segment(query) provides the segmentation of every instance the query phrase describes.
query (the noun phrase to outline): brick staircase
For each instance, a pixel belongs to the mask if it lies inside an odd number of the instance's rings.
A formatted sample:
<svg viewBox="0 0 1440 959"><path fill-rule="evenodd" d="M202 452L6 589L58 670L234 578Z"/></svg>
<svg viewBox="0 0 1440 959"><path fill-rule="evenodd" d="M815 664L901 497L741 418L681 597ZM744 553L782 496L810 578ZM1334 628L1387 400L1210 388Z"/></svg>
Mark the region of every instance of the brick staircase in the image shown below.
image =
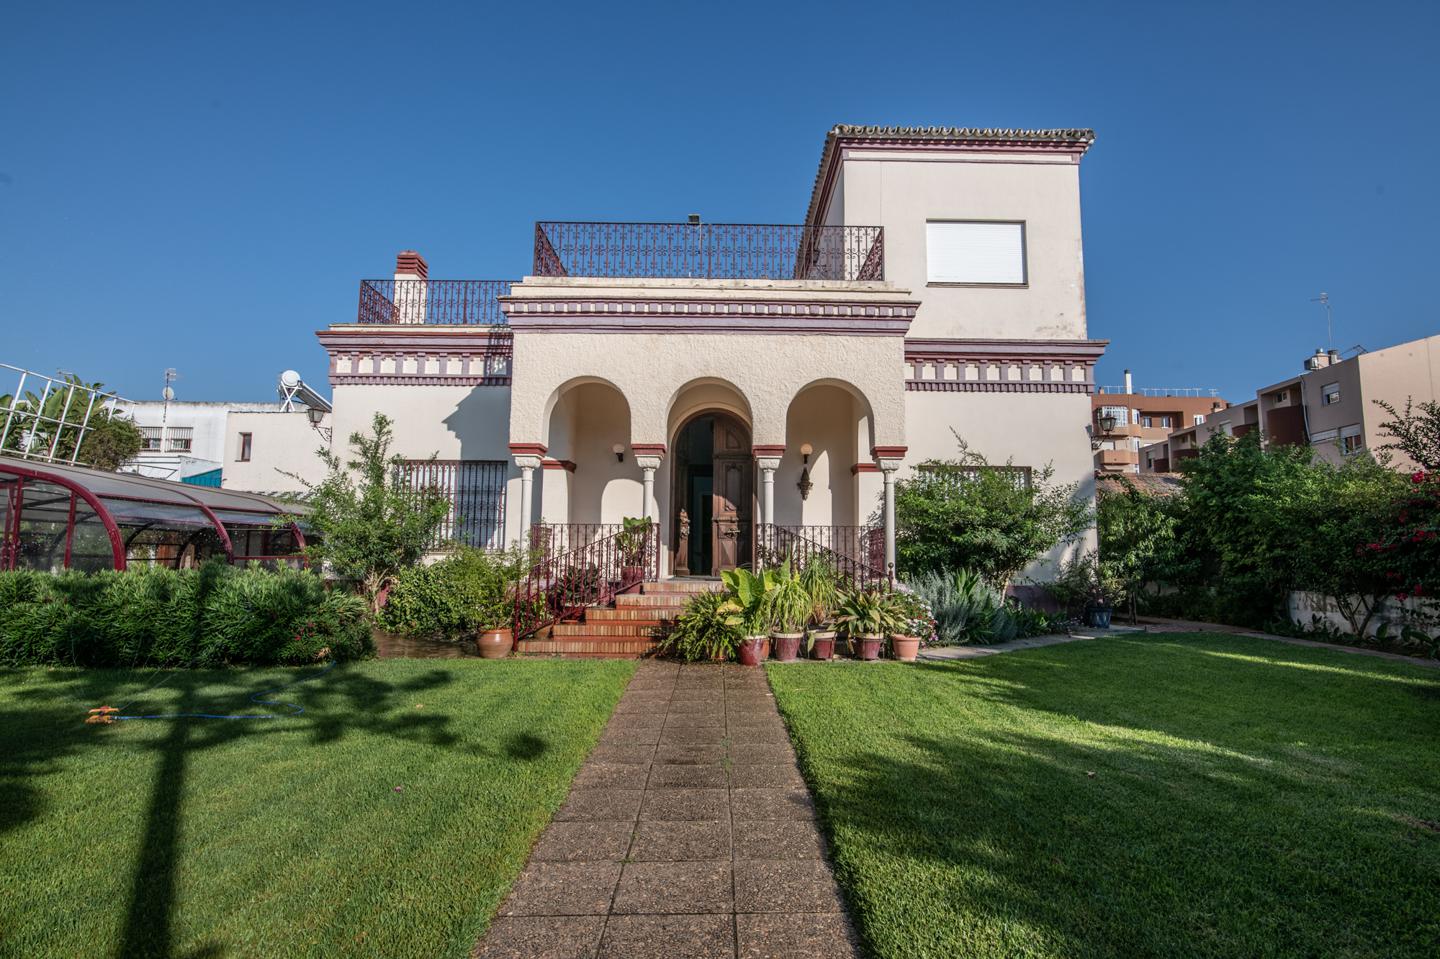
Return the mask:
<svg viewBox="0 0 1440 959"><path fill-rule="evenodd" d="M618 595L609 606L587 608L579 621L558 623L533 638L521 640L518 651L520 655L584 658L639 658L650 654L655 648L657 630L677 616L690 596L697 593L718 590L721 586L719 579L690 578L672 579L643 583L639 591Z"/></svg>

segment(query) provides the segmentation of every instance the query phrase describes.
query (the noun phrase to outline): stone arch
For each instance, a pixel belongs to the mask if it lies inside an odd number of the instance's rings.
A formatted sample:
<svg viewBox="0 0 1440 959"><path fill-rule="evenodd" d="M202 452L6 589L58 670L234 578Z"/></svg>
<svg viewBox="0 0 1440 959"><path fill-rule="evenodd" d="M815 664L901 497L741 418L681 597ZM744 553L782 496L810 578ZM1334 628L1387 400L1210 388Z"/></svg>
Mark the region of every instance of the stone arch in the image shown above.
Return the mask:
<svg viewBox="0 0 1440 959"><path fill-rule="evenodd" d="M708 376L694 378L681 385L672 392L666 404L665 442L670 443L683 424L706 410L719 410L733 415L753 433L755 426L754 417L749 399L741 389L728 379Z"/></svg>
<svg viewBox="0 0 1440 959"><path fill-rule="evenodd" d="M642 497L641 477L630 449L632 426L629 400L617 385L601 377L586 376L571 379L556 389L547 404L542 443L547 444L546 468L542 470L541 515L546 522L593 524L611 522L619 515L639 515ZM617 445L623 452L618 458L613 451Z"/></svg>
<svg viewBox="0 0 1440 959"><path fill-rule="evenodd" d="M795 390L785 412L785 450L776 473L774 521L781 525L847 527L860 525L863 521L859 499L859 480L855 465L870 462L874 420L873 409L863 391L849 382L835 378L818 378Z"/></svg>

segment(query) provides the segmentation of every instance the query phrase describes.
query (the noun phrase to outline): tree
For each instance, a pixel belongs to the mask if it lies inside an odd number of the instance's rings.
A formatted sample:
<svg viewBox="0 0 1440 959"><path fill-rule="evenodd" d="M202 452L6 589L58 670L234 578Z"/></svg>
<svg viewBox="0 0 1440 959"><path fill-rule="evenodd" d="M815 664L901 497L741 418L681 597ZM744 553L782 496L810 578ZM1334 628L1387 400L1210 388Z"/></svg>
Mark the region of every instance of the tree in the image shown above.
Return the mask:
<svg viewBox="0 0 1440 959"><path fill-rule="evenodd" d="M958 456L952 460L931 460L921 463L913 475L896 483L896 548L899 571L904 577L941 569L978 571L990 584L1001 590L1022 570L1057 545L1077 540L1092 524L1091 509L1078 495L1078 484L1054 484L1052 466L1026 471L1009 462L996 467L957 436Z"/></svg>
<svg viewBox="0 0 1440 959"><path fill-rule="evenodd" d="M392 421L381 413L375 413L370 436L357 431L348 438L353 457L346 461L324 447L317 452L328 470L324 480L313 484L295 475L309 490L307 523L319 533L318 542L307 547L306 553L313 562L326 564L337 576L358 582L374 610L378 609L380 596L401 570L417 564L432 544L450 509L449 499L441 490L432 487L412 488L404 479L405 458L389 453L393 438Z"/></svg>
<svg viewBox="0 0 1440 959"><path fill-rule="evenodd" d="M1136 600L1145 583L1157 578L1173 557L1176 543L1177 516L1166 499L1143 493L1122 476L1124 492L1102 492L1097 497L1097 525L1100 565L1120 586L1121 595L1115 600L1129 603L1133 623L1136 612Z"/></svg>
<svg viewBox="0 0 1440 959"><path fill-rule="evenodd" d="M1378 433L1392 438L1393 442L1385 444L1382 449L1400 452L1407 456L1423 470L1432 472L1440 471L1440 402L1428 401L1416 405L1407 397L1404 413L1399 412L1392 404L1382 401L1375 401L1391 418L1379 426Z"/></svg>
<svg viewBox="0 0 1440 959"><path fill-rule="evenodd" d="M102 383L87 383L68 373L59 386L51 390L42 402L40 397L29 391L17 398L8 394L0 397L0 419L10 417L10 424L2 452L53 452L54 459L67 461L74 457L77 462L99 470L113 471L140 452L144 444L143 435L133 422L110 407L100 405L105 390Z"/></svg>

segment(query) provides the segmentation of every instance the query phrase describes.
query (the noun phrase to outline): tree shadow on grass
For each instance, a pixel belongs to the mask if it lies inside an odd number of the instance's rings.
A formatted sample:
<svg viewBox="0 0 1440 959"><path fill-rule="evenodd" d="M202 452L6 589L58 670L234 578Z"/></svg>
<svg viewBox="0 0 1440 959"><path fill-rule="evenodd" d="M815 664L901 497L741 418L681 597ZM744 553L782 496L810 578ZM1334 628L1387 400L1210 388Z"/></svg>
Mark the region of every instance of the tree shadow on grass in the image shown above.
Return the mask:
<svg viewBox="0 0 1440 959"><path fill-rule="evenodd" d="M457 742L446 714L401 712L390 716L403 697L448 685L454 678L447 669L434 669L404 682L386 682L341 665L322 675L301 673L304 682L267 695L292 677L275 679L280 670L266 670L266 678L235 671L180 671L164 676L164 714L210 712L219 709L236 713L272 714L277 718L234 720L184 718L124 721L107 727L84 724L86 708L139 691L134 683L118 693L113 671L60 671L44 685L19 690L14 696L23 704L17 709L0 711L0 831L13 829L43 814L43 796L31 780L55 772L63 758L96 747L115 747L110 738L139 723L164 725L163 737L131 744L155 752L157 765L134 867L123 933L115 955L120 959L168 959L176 954L173 932L185 778L192 755L234 742L303 731L313 744L329 744L356 733L386 736L419 744L449 746ZM285 707L254 703L251 697L305 702L305 712L292 716ZM220 944L207 944L186 957L219 957L225 952ZM19 674L15 671L2 671L0 683Z"/></svg>
<svg viewBox="0 0 1440 959"><path fill-rule="evenodd" d="M1425 955L1440 935L1432 897L1440 864L1440 838L1354 805L1341 795L1313 785L1313 774L1194 746L1142 743L1072 743L1012 730L991 729L974 736L909 734L884 753L862 751L834 768L816 797L835 846L837 868L872 954L955 955L1177 956L1366 954Z"/></svg>

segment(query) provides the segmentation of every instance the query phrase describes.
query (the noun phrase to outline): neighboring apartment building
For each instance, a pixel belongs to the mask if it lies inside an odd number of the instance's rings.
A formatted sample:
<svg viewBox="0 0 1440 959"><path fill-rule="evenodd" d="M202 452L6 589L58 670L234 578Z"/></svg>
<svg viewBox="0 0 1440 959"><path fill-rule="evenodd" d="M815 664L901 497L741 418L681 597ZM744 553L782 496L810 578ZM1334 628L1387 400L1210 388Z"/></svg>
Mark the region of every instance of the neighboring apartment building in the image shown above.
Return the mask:
<svg viewBox="0 0 1440 959"><path fill-rule="evenodd" d="M1141 472L1175 471L1185 458L1195 456L1207 440L1217 433L1238 437L1259 429L1266 444L1291 445L1310 444L1320 457L1336 464L1363 450L1377 451L1387 441L1378 428L1389 416L1375 401L1384 401L1402 410L1408 400L1418 403L1440 399L1440 334L1343 359L1337 352L1319 350L1305 360L1303 373L1259 389L1253 399L1210 415L1204 423L1175 432L1165 440L1141 450ZM1408 470L1416 465L1400 454L1393 454L1395 467Z"/></svg>
<svg viewBox="0 0 1440 959"><path fill-rule="evenodd" d="M291 471L312 478L322 469L315 448L328 444L329 403L295 378L291 388L280 383L281 401L268 403L113 400L110 405L137 424L145 441L140 453L120 469L149 477L254 492L298 492L304 485L284 474Z"/></svg>
<svg viewBox="0 0 1440 959"><path fill-rule="evenodd" d="M788 226L687 223L536 223L532 274L518 281L430 279L427 262L413 250L400 253L393 278L361 281L358 317L317 334L329 355L336 444L383 411L395 421L396 451L411 460L412 481L445 487L455 503L448 534L463 542L495 548L538 531L553 539L583 526L645 515L659 523L660 573L710 574L750 562L775 530L810 541L850 544L878 566L894 562L894 481L924 460L956 455L955 432L996 463L1055 468L1055 477L1094 495L1092 456L1085 431L1096 362L1107 343L1086 334L1078 167L1094 138L1089 130L1002 130L836 126L825 140L804 223Z"/></svg>
<svg viewBox="0 0 1440 959"><path fill-rule="evenodd" d="M1227 405L1214 391L1197 388L1134 388L1131 370L1124 370L1124 386L1101 387L1091 399L1092 412L1091 431L1095 470L1099 473L1140 473L1141 448L1163 440L1172 432L1204 422L1206 417Z"/></svg>

